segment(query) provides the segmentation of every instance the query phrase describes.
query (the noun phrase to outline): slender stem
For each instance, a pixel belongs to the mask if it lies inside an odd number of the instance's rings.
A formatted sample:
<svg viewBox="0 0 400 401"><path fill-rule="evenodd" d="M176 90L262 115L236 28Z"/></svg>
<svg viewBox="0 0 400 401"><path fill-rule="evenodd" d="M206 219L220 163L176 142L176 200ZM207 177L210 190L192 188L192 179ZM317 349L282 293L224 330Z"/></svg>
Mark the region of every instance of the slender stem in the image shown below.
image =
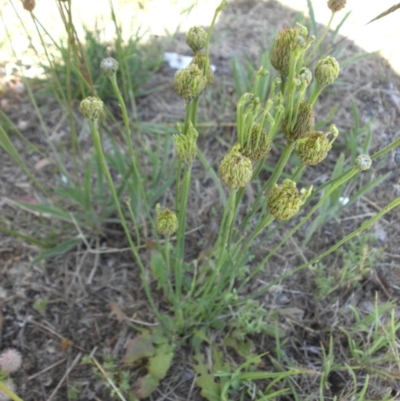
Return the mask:
<svg viewBox="0 0 400 401"><path fill-rule="evenodd" d="M97 156L101 162L104 173L108 182L111 193L120 219L132 253L140 269L142 277L142 281L146 296L154 313L160 321L162 321L162 317L157 309L151 294L149 285L146 279L146 270L138 253L138 251L133 242L129 228L121 207L114 183L109 170L107 164L102 147L100 136L98 129L97 122L90 122L93 141L97 155Z"/></svg>
<svg viewBox="0 0 400 401"><path fill-rule="evenodd" d="M0 382L0 391L1 391L9 397L14 401L23 401L22 399L11 390L1 381Z"/></svg>
<svg viewBox="0 0 400 401"><path fill-rule="evenodd" d="M237 258L234 259L239 260L243 257L245 251L249 248L253 240L266 228L274 221L274 217L273 216L268 214L257 226L254 231L247 239L243 246L241 247L242 249Z"/></svg>
<svg viewBox="0 0 400 401"><path fill-rule="evenodd" d="M278 180L283 170L286 165L295 146L295 142L290 142L288 141L285 146L277 165L274 170L271 176L268 180L263 186L253 203L252 207L250 211L243 220L239 227L239 230L242 231L246 228L248 223L260 207L260 201L265 197L265 191L273 186Z"/></svg>
<svg viewBox="0 0 400 401"><path fill-rule="evenodd" d="M305 165L301 164L296 168L296 170L293 175L292 174L291 180L297 182L297 181L301 176L306 167Z"/></svg>
<svg viewBox="0 0 400 401"><path fill-rule="evenodd" d="M379 212L369 219L364 222L360 227L345 237L326 251L309 261L299 266L293 270L286 273L282 275L277 279L273 281L268 285L261 290L254 293L248 298L254 298L259 296L268 291L275 285L291 275L300 271L315 263L320 262L324 258L333 252L345 243L365 230L372 226L375 222L381 218L387 213L396 207L400 206L400 197L391 202L384 208Z"/></svg>
<svg viewBox="0 0 400 401"><path fill-rule="evenodd" d="M290 239L293 235L313 214L323 203L331 194L334 191L340 186L349 180L359 172L357 169L353 168L343 176L341 180L337 181L328 189L324 195L319 201L301 221L286 235L282 241L271 250L258 266L246 279L241 285L240 288L241 288L264 267L266 262Z"/></svg>
<svg viewBox="0 0 400 401"><path fill-rule="evenodd" d="M323 89L318 85L317 85L314 90L310 99L310 105L313 106L317 100L319 96Z"/></svg>
<svg viewBox="0 0 400 401"><path fill-rule="evenodd" d="M175 274L176 296L179 301L182 293L182 268L184 256L185 243L184 242L185 238L186 224L186 213L188 197L189 197L191 177L191 164L185 169L184 173L179 192L180 192L179 197L178 218L178 227L177 236L176 253Z"/></svg>
<svg viewBox="0 0 400 401"><path fill-rule="evenodd" d="M318 51L321 44L324 39L329 31L330 27L334 17L335 13L332 12L330 19L322 34L314 45L312 49L309 54L308 54L306 59L304 65L308 65L312 58L315 52Z"/></svg>

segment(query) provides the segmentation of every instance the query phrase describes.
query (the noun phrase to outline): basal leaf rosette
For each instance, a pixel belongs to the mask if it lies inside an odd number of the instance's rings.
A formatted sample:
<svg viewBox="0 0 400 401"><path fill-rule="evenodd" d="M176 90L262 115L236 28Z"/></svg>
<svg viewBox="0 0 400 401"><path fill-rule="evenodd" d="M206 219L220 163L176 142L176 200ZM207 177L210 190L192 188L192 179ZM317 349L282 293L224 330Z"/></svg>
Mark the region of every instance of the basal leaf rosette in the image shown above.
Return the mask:
<svg viewBox="0 0 400 401"><path fill-rule="evenodd" d="M300 208L308 196L311 194L312 186L307 190L303 189L299 192L294 181L288 179L284 179L281 185L275 184L268 194L267 199L268 212L276 219L280 221L289 219L298 213Z"/></svg>
<svg viewBox="0 0 400 401"><path fill-rule="evenodd" d="M241 154L240 149L240 144L235 145L223 159L219 167L219 174L222 182L230 189L235 190L244 187L251 180L253 172L252 163L250 159Z"/></svg>

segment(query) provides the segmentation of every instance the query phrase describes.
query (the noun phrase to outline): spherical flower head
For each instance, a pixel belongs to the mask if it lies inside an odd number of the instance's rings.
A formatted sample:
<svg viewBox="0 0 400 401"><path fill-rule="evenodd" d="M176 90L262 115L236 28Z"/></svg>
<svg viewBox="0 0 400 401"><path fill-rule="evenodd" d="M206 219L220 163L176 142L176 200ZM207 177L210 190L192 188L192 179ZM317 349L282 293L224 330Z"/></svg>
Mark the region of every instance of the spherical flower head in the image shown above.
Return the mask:
<svg viewBox="0 0 400 401"><path fill-rule="evenodd" d="M119 66L117 60L111 57L109 57L104 59L103 59L100 64L100 67L105 75L108 77L110 77L115 76Z"/></svg>
<svg viewBox="0 0 400 401"><path fill-rule="evenodd" d="M31 12L33 11L36 5L36 4L35 0L24 0L22 1L23 5L23 8L28 11Z"/></svg>
<svg viewBox="0 0 400 401"><path fill-rule="evenodd" d="M190 64L193 64L197 65L200 70L203 71L203 76L206 62L206 57L205 55L201 53L197 53L193 58ZM207 70L205 74L206 82L206 87L207 87L211 86L214 81L214 75L213 71L210 66L209 64Z"/></svg>
<svg viewBox="0 0 400 401"><path fill-rule="evenodd" d="M371 166L372 165L372 161L370 157L367 155L363 154L358 156L357 156L355 160L355 164L354 167L359 171L364 171L368 170Z"/></svg>
<svg viewBox="0 0 400 401"><path fill-rule="evenodd" d="M297 118L294 124L291 123L289 116L285 116L282 122L282 131L286 138L291 141L295 141L299 139L304 137L307 133L314 130L315 120L313 109L312 105L305 101L302 101L299 106Z"/></svg>
<svg viewBox="0 0 400 401"><path fill-rule="evenodd" d="M268 140L266 135L261 129L260 124L254 124L251 131L249 139L246 144L243 144L240 149L240 153L244 156L248 158L253 162L258 161L264 158L269 152L271 148L271 144Z"/></svg>
<svg viewBox="0 0 400 401"><path fill-rule="evenodd" d="M158 234L166 236L170 236L176 232L178 228L178 219L174 211L167 209L160 210L160 206L161 205L157 204L156 209L156 226Z"/></svg>
<svg viewBox="0 0 400 401"><path fill-rule="evenodd" d="M20 353L16 350L11 348L7 349L0 354L0 369L1 369L9 373L13 373L17 371L20 367L22 363L22 357Z"/></svg>
<svg viewBox="0 0 400 401"><path fill-rule="evenodd" d="M329 56L324 59L319 60L316 66L315 71L315 78L318 85L322 88L331 84L338 78L340 72L340 68L339 64L335 58Z"/></svg>
<svg viewBox="0 0 400 401"><path fill-rule="evenodd" d="M335 13L339 11L344 8L346 4L346 0L328 0L327 4L329 9L334 13Z"/></svg>
<svg viewBox="0 0 400 401"><path fill-rule="evenodd" d="M331 143L327 137L323 132L314 131L307 133L305 137L298 140L296 144L296 153L300 160L303 165L314 165L319 163L326 158L328 153L332 146Z"/></svg>
<svg viewBox="0 0 400 401"><path fill-rule="evenodd" d="M303 189L300 193L296 187L296 183L289 179L284 179L281 185L275 184L268 194L267 199L268 212L275 218L280 221L287 220L296 215L307 197L311 194L312 188L311 186L308 190Z"/></svg>
<svg viewBox="0 0 400 401"><path fill-rule="evenodd" d="M97 122L99 117L103 110L103 101L100 99L96 97L90 96L81 101L80 106L80 111L83 116L93 122Z"/></svg>
<svg viewBox="0 0 400 401"><path fill-rule="evenodd" d="M190 120L188 129L186 133L187 134L183 133L182 125L178 124L178 128L179 134L174 135L174 139L176 152L179 159L182 163L190 164L195 159L197 152L197 143L198 132L193 126L192 122Z"/></svg>
<svg viewBox="0 0 400 401"><path fill-rule="evenodd" d="M10 380L6 380L3 382L8 388L8 389L15 393L16 389L15 384ZM10 399L10 397L2 391L0 389L0 401L9 401Z"/></svg>
<svg viewBox="0 0 400 401"><path fill-rule="evenodd" d="M202 27L196 26L191 28L190 28L186 36L186 41L188 45L193 51L195 54L202 50L206 45L207 41L207 33Z"/></svg>
<svg viewBox="0 0 400 401"><path fill-rule="evenodd" d="M251 160L240 153L240 145L236 145L226 154L221 163L219 167L219 174L222 182L230 189L235 190L246 186L251 179L253 173Z"/></svg>
<svg viewBox="0 0 400 401"><path fill-rule="evenodd" d="M297 38L299 34L299 30L296 26L295 28L287 28L280 32L278 36L275 40L274 46L271 57L271 63L274 68L279 71L282 77L285 78L289 75L289 69L290 57L293 51L297 48L298 44Z"/></svg>
<svg viewBox="0 0 400 401"><path fill-rule="evenodd" d="M180 70L175 74L174 81L174 85L177 92L185 101L190 101L200 95L206 87L207 83L206 77L204 77L203 72L196 64L192 64L185 68Z"/></svg>

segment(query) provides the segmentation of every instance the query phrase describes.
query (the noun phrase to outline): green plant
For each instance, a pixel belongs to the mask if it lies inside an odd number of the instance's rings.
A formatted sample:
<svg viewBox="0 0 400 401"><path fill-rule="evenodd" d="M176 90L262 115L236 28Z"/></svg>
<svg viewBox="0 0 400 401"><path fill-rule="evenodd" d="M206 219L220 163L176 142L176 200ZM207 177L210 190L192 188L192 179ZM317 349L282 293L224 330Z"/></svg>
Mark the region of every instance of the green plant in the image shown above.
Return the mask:
<svg viewBox="0 0 400 401"><path fill-rule="evenodd" d="M191 342L202 396L213 401L249 396L260 401L287 394L300 399L292 377L316 373L296 367L283 351L283 333L276 318L257 298L291 275L311 267L319 281L319 295L330 295L331 278L322 283L320 272L322 259L372 226L375 222L400 204L400 197L394 200L352 232L312 258L306 258L284 274L279 274L258 290L249 293L245 291L250 282L294 235L300 228L309 225L311 234L342 209L338 201L345 185L352 184L369 169L374 161L400 145L400 138L369 157L370 131L366 130L365 142L360 154L353 152L347 165L343 155L339 157L329 180L317 188L304 183L303 172L326 159L340 133L332 123L328 132L319 131L315 124L314 106L323 90L339 77L340 65L331 55L315 62L315 69L309 62L319 49L322 38L315 44L306 27L300 24L279 33L273 47L270 62L280 75L270 80L266 64L254 72L254 85L246 84L236 106L237 140L221 159L218 172L212 171L213 179L225 199L217 237L203 260L187 258L187 221L193 162L197 156L208 169L212 170L198 145L198 108L201 95L213 82L209 53L211 36L217 17L229 5L223 0L216 10L208 32L199 27L189 31L187 42L195 54L190 66L176 73L174 80L175 89L185 102L185 117L173 138L158 134L156 150L142 144L133 96L128 96L133 87L123 70L129 66L118 35L116 47L118 60L106 57L100 64L121 110L122 122L118 126L119 142L111 140L112 152L107 152L104 132L108 133L115 118L96 93L88 66L77 43L69 41L64 53L68 55L65 74L68 83L72 83L71 71L75 73L79 83L83 99L80 104L80 111L87 121L82 126L91 137L93 148L87 160L83 159L82 144L72 134L76 129L71 118L73 169L67 169L62 156L53 147L51 156L57 172L68 182L63 188L49 189L32 174L5 131L0 129L0 144L31 179L39 192L47 194L38 204L15 203L43 217L47 214L76 228L78 236L67 235L62 243L41 255L46 257L65 252L79 241L87 243L89 235L99 235L106 223L115 222L122 228L134 260L140 271L140 279L149 305L159 325L151 330L136 329L140 332L128 345L124 361L128 365L146 364L146 374L136 382L135 397L149 397L165 377L180 346ZM359 330L373 329L375 335L362 355L352 332L343 331L348 341L352 361L351 372L368 367L368 358L378 353L379 362L385 361L397 327L393 319L386 329L391 337L380 340L379 317L389 310L378 306L372 324L370 317L362 319L354 312ZM329 374L344 367L334 364L333 340L321 344L323 366L319 373L319 398L323 400ZM102 366L91 358L120 399L128 388L129 372L123 374L117 386L115 359L107 359ZM267 357L271 372L259 369L265 355L253 356L251 336L265 334L276 340L275 354ZM244 362L228 363L222 352L208 338L208 332L222 333L226 346L234 349ZM267 179L261 173L273 143L283 143L279 159ZM357 283L362 276L364 267L346 266L342 272L340 285ZM254 257L261 242L283 228L281 239L260 256ZM73 117L72 101L74 94L57 82L61 100L67 100L66 113ZM148 276L150 270L166 301L161 309L155 300L158 294L152 290ZM254 201L245 209L245 187L250 184L258 188ZM378 179L357 189L351 200L357 199L366 191L379 183ZM150 242L154 254L148 260L140 250ZM213 364L210 368L204 361L203 347L208 347ZM354 392L362 400L368 385L368 379L360 392L355 384ZM70 35L74 35L73 18L69 17L65 26ZM173 140L177 158L170 162L168 154ZM165 189L174 184L174 197L163 197ZM50 202L58 197L67 197L68 202ZM358 142L358 129L349 141ZM254 385L257 380L262 381L263 391ZM168 167L176 174L161 174ZM156 168L150 175L146 169L149 165ZM292 154L297 153L295 169ZM128 101L134 118L130 119ZM69 1L64 7L71 13ZM236 65L236 75L240 74L240 67ZM322 210L319 219L313 215Z"/></svg>

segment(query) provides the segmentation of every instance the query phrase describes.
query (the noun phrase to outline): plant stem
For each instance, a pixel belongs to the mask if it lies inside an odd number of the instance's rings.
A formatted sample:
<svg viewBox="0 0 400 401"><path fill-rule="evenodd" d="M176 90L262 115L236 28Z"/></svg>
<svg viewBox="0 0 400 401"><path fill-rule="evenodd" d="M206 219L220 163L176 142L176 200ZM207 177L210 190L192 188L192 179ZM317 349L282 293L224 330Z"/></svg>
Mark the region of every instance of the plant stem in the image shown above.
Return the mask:
<svg viewBox="0 0 400 401"><path fill-rule="evenodd" d="M315 263L320 262L324 258L333 252L345 243L365 230L372 226L375 222L381 218L387 213L396 207L400 206L400 197L391 202L384 208L379 212L369 219L364 222L360 227L345 237L326 251L309 261L299 266L293 270L286 273L282 275L277 279L273 281L268 285L261 290L254 293L247 299L254 298L259 296L266 292L275 285L291 275L300 271Z"/></svg>
<svg viewBox="0 0 400 401"><path fill-rule="evenodd" d="M277 182L293 151L295 144L295 142L288 141L285 146L277 165L274 170L274 171L268 180L263 186L253 203L252 207L250 211L243 220L239 227L239 231L242 231L246 229L248 223L260 207L260 203L261 199L265 196L265 192L270 188Z"/></svg>
<svg viewBox="0 0 400 401"><path fill-rule="evenodd" d="M264 267L266 262L290 239L293 235L313 214L323 203L330 195L334 191L340 186L349 180L359 172L356 168L352 168L343 176L341 180L335 182L327 191L324 195L319 201L301 221L289 232L281 242L272 249L262 261L259 265L246 279L241 285L239 289L241 288Z"/></svg>
<svg viewBox="0 0 400 401"><path fill-rule="evenodd" d="M151 294L149 285L146 278L146 270L134 244L124 215L122 210L112 177L108 168L102 147L100 136L98 128L97 122L90 122L91 129L94 146L98 157L100 161L110 189L117 211L132 253L140 269L142 277L142 281L146 296L154 313L161 322L162 318L155 304Z"/></svg>

